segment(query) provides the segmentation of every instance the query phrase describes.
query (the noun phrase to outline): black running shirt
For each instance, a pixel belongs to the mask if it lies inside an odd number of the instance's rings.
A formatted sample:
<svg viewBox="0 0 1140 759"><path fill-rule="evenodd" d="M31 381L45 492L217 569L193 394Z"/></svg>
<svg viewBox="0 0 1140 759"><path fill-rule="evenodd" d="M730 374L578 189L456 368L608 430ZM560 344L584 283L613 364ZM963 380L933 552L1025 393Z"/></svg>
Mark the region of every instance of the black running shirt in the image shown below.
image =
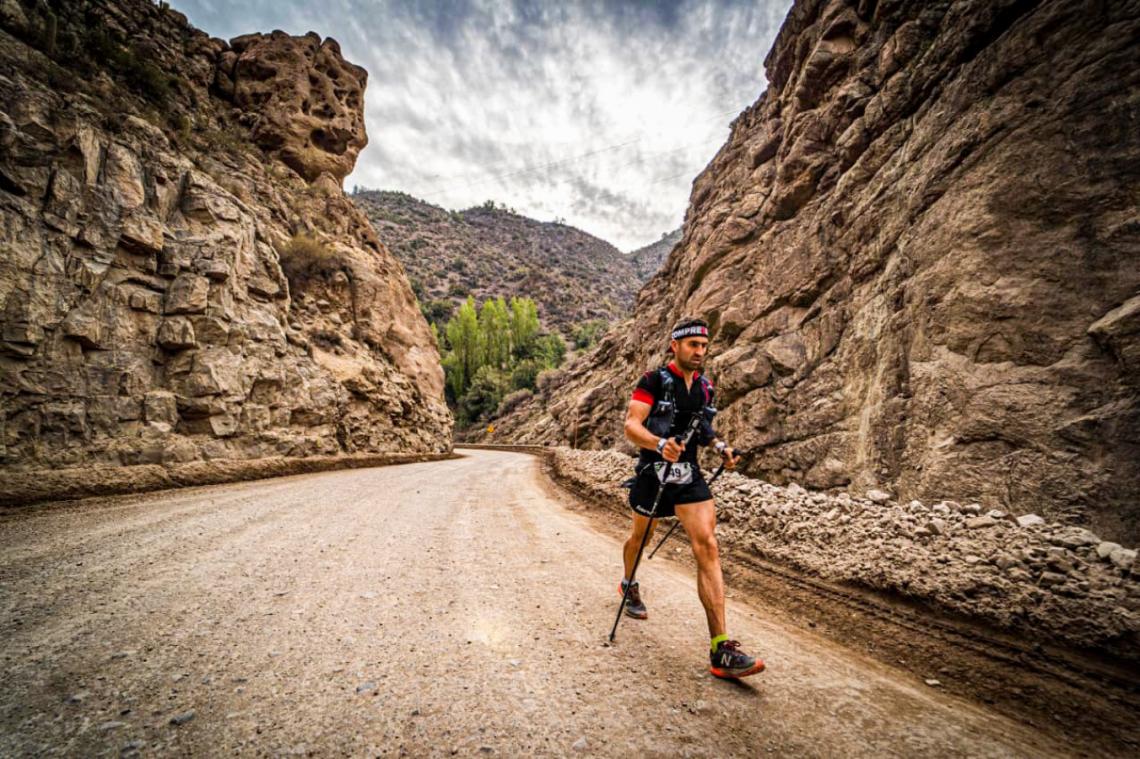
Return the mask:
<svg viewBox="0 0 1140 759"><path fill-rule="evenodd" d="M673 391L676 410L669 436L675 437L684 433L694 413L701 414L706 403L699 372L694 373L691 387L686 391L684 376L674 363L670 362L666 368L673 376ZM649 404L652 410L655 401L663 396L661 375L657 369L646 373L641 377L631 399ZM691 462L696 468L699 435L693 435L679 461ZM639 471L642 466L651 462L662 461L663 457L654 450L642 448L639 454Z"/></svg>

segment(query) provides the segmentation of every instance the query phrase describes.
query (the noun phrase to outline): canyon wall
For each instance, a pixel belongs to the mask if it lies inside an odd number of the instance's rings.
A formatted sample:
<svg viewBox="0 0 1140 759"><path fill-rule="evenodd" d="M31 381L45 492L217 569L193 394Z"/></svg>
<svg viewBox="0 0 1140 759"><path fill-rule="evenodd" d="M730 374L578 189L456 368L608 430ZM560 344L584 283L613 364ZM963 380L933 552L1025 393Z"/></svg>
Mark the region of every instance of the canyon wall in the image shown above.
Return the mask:
<svg viewBox="0 0 1140 759"><path fill-rule="evenodd" d="M718 390L718 428L737 447L751 451L744 470L772 482L833 491L884 488L901 500L950 498L1082 524L1118 541L1140 543L1140 248L1140 67L1136 66L1140 3L960 0L876 2L802 0L793 7L765 63L769 89L733 122L729 140L695 181L681 241L659 274L640 291L634 318L612 330L594 351L556 377L545 378L542 394L497 423L496 438L600 448L623 445L620 423L637 375L666 360L668 325L684 314L709 318L714 336L708 371Z"/></svg>
<svg viewBox="0 0 1140 759"><path fill-rule="evenodd" d="M140 0L98 0L47 5L6 0L0 4L0 327L0 460L8 477L60 469L388 453L434 453L449 451L451 426L437 350L402 268L339 186L367 141L362 114L367 72L345 61L336 42L316 35L255 34L223 43L191 27L180 13Z"/></svg>

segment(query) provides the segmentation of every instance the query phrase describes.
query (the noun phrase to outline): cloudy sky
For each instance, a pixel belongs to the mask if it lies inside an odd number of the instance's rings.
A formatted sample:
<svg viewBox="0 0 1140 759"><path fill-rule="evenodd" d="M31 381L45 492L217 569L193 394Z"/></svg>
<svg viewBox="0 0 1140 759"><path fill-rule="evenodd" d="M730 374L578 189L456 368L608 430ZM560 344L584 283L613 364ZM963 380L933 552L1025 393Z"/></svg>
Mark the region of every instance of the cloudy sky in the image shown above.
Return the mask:
<svg viewBox="0 0 1140 759"><path fill-rule="evenodd" d="M729 122L765 90L763 60L791 4L790 0L705 0L584 2L460 0L437 2L395 0L174 0L171 4L209 34L226 39L252 31L316 32L339 40L345 57L370 71L365 98L369 143L344 186L400 190L449 209L463 209L491 199L541 221L559 218L630 251L681 225L692 181L727 138Z"/></svg>

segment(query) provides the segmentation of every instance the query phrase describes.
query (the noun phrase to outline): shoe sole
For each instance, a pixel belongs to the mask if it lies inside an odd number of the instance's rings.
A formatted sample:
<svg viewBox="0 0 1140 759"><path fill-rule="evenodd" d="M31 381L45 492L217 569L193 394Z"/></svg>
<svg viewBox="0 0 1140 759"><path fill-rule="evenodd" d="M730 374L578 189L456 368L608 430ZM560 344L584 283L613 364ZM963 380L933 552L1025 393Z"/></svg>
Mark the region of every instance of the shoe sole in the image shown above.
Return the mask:
<svg viewBox="0 0 1140 759"><path fill-rule="evenodd" d="M632 611L627 604L624 608L625 615L638 620L643 620L648 618L648 613L638 614ZM625 594L624 589L619 585L618 593L624 600Z"/></svg>
<svg viewBox="0 0 1140 759"><path fill-rule="evenodd" d="M763 661L757 660L755 664L749 669L739 672L734 672L710 666L709 672L716 677L723 679L738 679L759 673L765 669L765 665Z"/></svg>

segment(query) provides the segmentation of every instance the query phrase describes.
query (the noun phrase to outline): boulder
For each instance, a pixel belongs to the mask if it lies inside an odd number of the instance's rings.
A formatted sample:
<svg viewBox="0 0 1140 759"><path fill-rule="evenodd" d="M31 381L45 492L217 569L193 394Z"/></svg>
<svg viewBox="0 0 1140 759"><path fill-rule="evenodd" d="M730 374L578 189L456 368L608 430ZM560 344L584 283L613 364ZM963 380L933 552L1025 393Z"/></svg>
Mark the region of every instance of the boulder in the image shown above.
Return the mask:
<svg viewBox="0 0 1140 759"><path fill-rule="evenodd" d="M163 390L155 390L147 393L144 400L144 417L147 422L162 423L172 427L177 424L179 418L175 396L172 392Z"/></svg>
<svg viewBox="0 0 1140 759"><path fill-rule="evenodd" d="M367 79L367 70L344 61L336 40L311 33L303 37L292 37L279 31L266 35L244 35L235 47L239 52L233 64L233 101L239 107L256 116L252 137L264 149L279 156L282 161L309 182L314 182L326 171L339 184L352 169L359 152L367 143L363 115L363 97Z"/></svg>

